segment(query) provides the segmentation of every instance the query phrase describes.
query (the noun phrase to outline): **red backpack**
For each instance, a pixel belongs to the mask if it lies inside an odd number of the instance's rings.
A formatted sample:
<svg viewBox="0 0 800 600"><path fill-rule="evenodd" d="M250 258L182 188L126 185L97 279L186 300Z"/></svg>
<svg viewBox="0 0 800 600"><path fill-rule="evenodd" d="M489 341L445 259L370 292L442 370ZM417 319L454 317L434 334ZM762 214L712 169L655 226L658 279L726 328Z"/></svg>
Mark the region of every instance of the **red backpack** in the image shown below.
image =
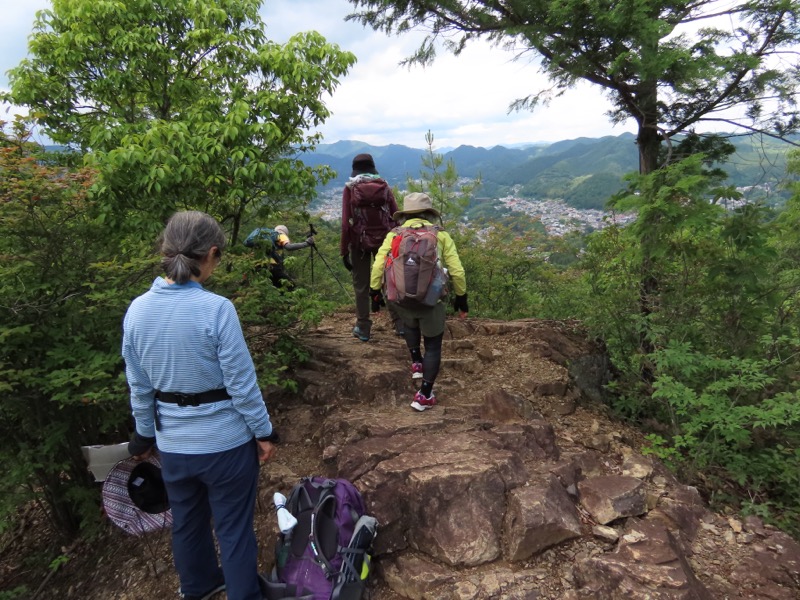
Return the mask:
<svg viewBox="0 0 800 600"><path fill-rule="evenodd" d="M448 292L448 272L442 265L438 253L438 232L440 228L435 226L423 226L418 228L399 227L394 230L397 234L392 240L392 245L384 266L383 287L386 300L406 307L435 306Z"/></svg>
<svg viewBox="0 0 800 600"><path fill-rule="evenodd" d="M374 251L380 247L389 231L393 229L396 224L393 220L389 205L389 200L391 189L385 180L377 178L360 181L351 186L351 205L352 211L351 242L354 247L363 251Z"/></svg>

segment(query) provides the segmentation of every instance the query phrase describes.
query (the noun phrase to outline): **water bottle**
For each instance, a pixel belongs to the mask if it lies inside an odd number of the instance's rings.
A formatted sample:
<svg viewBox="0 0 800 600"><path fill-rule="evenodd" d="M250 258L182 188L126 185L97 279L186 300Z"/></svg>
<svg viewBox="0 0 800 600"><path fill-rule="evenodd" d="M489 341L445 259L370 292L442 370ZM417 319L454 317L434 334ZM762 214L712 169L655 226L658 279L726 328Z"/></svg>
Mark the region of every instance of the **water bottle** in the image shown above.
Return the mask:
<svg viewBox="0 0 800 600"><path fill-rule="evenodd" d="M444 289L447 282L447 270L443 268L437 263L432 280L430 283L424 299L423 300L423 304L427 306L435 306L439 300L444 294Z"/></svg>
<svg viewBox="0 0 800 600"><path fill-rule="evenodd" d="M273 501L277 514L277 519L281 533L288 534L297 524L297 519L285 508L286 498L283 494L276 492L273 496Z"/></svg>

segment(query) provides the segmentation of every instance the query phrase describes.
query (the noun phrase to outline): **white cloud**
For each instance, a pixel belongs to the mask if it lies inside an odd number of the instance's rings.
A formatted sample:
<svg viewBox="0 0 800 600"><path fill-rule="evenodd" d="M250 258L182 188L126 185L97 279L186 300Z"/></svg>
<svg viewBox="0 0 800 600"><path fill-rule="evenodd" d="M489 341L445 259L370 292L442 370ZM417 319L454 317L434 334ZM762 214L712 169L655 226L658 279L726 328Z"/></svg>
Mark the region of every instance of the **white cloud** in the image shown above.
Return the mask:
<svg viewBox="0 0 800 600"><path fill-rule="evenodd" d="M346 0L306 0L291 3L292 9L288 9L289 0L272 0L262 12L272 38L283 42L292 32L313 28L341 47L354 53L359 59L328 103L333 115L322 128L327 142L349 139L380 145L393 143L422 148L427 130L433 131L436 147L463 145L486 146L619 134L633 127L612 126L606 114L611 106L597 89L584 84L532 112L507 112L511 102L547 87L548 83L534 63L512 60L514 54L481 42L472 43L457 57L442 51L431 67L401 67L398 63L411 54L423 37L418 31L391 37L343 19L354 7Z"/></svg>
<svg viewBox="0 0 800 600"><path fill-rule="evenodd" d="M511 61L512 53L480 43L471 44L458 58L443 51L431 67L400 67L398 63L411 54L423 35L415 31L401 36L389 36L344 19L354 8L347 0L267 0L261 10L269 38L284 43L293 33L314 29L339 46L354 53L359 59L327 103L334 114L321 129L328 143L344 139L361 141L377 145L400 144L423 148L425 132L431 130L437 147L468 145L489 147L494 145L612 135L633 130L631 126L613 128L605 114L610 106L596 88L583 84L554 100L550 106L537 108L534 112L508 113L508 107L513 101L546 87L547 83L533 63ZM0 88L8 89L6 72L24 58L36 11L50 6L48 0L29 0L4 7L0 30Z"/></svg>
<svg viewBox="0 0 800 600"><path fill-rule="evenodd" d="M49 0L28 0L24 2L5 2L2 7L0 22L0 91L9 91L9 85L7 72L18 65L27 55L27 44L29 35L32 31L36 13L40 10L51 7ZM0 120L11 121L15 114L27 114L27 108L4 104L0 104ZM47 139L34 133L34 139L42 143L50 143Z"/></svg>
<svg viewBox="0 0 800 600"><path fill-rule="evenodd" d="M24 2L3 2L0 23L0 89L8 90L7 71L16 66L27 54L27 41L32 29L36 12L50 6L50 2L46 0L28 0Z"/></svg>
<svg viewBox="0 0 800 600"><path fill-rule="evenodd" d="M334 115L324 129L328 137L372 141L383 138L385 143L400 143L417 147L423 145L425 132L431 129L439 146L455 146L463 144L482 146L538 141L552 141L582 136L591 137L622 133L623 127L614 132L605 114L610 106L595 89L582 85L554 101L550 107L539 107L535 111L507 112L511 103L548 85L535 66L511 62L508 55L484 45L477 45L467 48L459 57L443 54L431 68L380 69L378 64L386 59L376 59L356 66L329 103ZM384 53L398 60L408 55L407 51L394 52L394 47Z"/></svg>

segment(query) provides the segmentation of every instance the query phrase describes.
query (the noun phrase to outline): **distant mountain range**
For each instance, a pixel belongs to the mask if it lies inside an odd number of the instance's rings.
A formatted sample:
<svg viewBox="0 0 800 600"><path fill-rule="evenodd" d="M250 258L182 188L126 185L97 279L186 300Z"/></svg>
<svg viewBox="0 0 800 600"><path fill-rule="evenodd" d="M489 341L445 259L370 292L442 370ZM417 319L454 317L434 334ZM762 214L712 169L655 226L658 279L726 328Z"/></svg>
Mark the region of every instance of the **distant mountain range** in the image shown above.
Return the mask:
<svg viewBox="0 0 800 600"><path fill-rule="evenodd" d="M434 151L447 161L452 159L460 176L470 178L481 176L482 185L478 192L481 197L500 197L513 193L517 196L540 199L560 199L577 208L602 208L609 196L623 187L622 176L638 170L638 154L633 133L597 138L580 138L547 144L533 144L512 148L497 146L486 148L463 145L445 152ZM418 178L422 170L422 158L428 151L400 145L375 146L356 141L339 141L332 144L320 144L315 152L302 155L301 160L308 165L328 165L337 172L337 177L325 189L341 188L350 175L352 158L359 153L371 153L381 175L393 185L404 186L409 178ZM761 186L775 192L785 178L785 152L792 147L782 142L742 136L730 139L738 149L725 167L729 175L728 183L738 187Z"/></svg>
<svg viewBox="0 0 800 600"><path fill-rule="evenodd" d="M463 145L451 150L434 152L443 156L446 161L453 160L459 176L471 179L481 176L482 184L476 194L478 198L498 198L510 195L530 199L550 199L561 200L576 208L602 209L610 196L623 187L623 176L638 170L638 153L633 133L624 133L618 136L595 138L580 138L552 143L517 144L513 147L496 146L487 148ZM418 178L423 169L421 160L429 151L400 145L374 146L358 141L338 141L331 144L320 144L315 151L298 156L308 166L329 165L338 175L320 191L341 189L350 175L352 159L358 153L371 153L380 173L390 184L404 188L409 178ZM753 197L763 197L766 193L777 203L787 196L783 184L786 179L786 152L794 147L779 140L752 136L730 137L737 150L724 167L729 176L727 183L739 188L752 188ZM62 146L47 146L52 150L64 150ZM800 142L800 136L794 136L794 142Z"/></svg>

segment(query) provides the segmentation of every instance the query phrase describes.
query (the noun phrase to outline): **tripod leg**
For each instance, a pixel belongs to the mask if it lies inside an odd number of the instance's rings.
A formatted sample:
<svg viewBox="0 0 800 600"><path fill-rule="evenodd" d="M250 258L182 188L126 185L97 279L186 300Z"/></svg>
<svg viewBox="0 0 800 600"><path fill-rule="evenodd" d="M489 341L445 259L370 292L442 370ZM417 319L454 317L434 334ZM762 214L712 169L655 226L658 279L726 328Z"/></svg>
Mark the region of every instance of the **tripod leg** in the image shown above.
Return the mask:
<svg viewBox="0 0 800 600"><path fill-rule="evenodd" d="M350 300L354 302L354 298L352 293L347 290L343 285L334 271L330 266L325 258L315 246L311 247L316 250L317 254L341 288Z"/></svg>
<svg viewBox="0 0 800 600"><path fill-rule="evenodd" d="M313 290L314 284L314 248L316 248L312 245L313 246L309 246L310 250L311 272L311 280L312 288Z"/></svg>

